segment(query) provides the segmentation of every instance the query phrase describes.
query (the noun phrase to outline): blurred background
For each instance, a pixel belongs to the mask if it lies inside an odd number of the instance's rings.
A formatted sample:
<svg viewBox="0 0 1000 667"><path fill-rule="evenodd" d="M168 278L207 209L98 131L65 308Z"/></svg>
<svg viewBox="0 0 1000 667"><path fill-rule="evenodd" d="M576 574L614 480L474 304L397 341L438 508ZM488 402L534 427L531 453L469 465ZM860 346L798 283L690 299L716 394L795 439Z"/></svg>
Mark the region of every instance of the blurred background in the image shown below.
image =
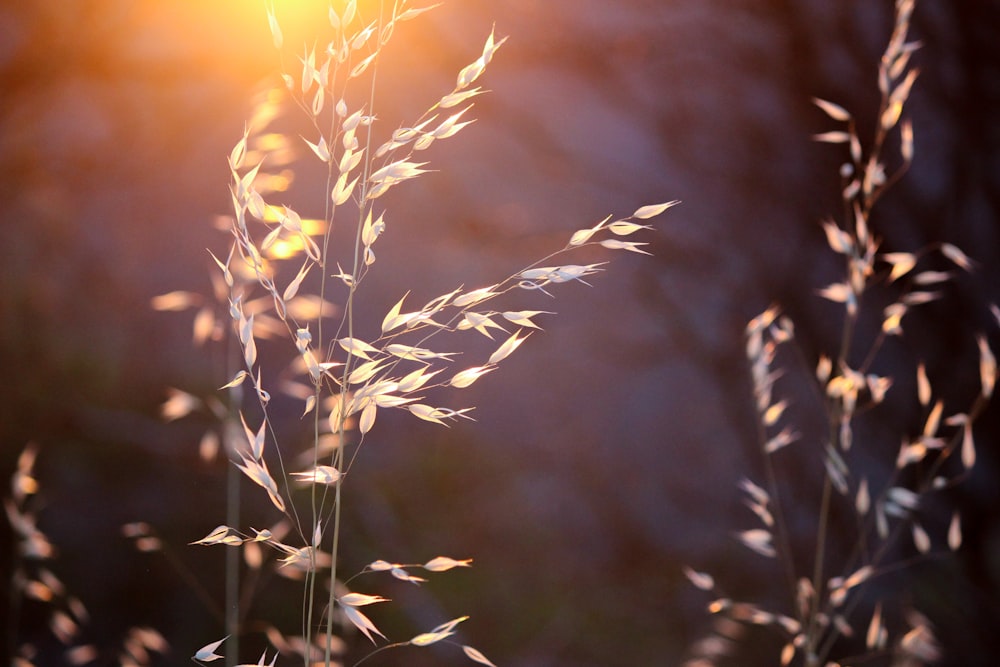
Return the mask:
<svg viewBox="0 0 1000 667"><path fill-rule="evenodd" d="M556 311L500 371L439 404L475 407L475 421L443 429L402 415L379 417L347 491L344 566L350 572L377 558L414 563L440 554L475 559L475 568L441 575L419 589L373 582L400 604L371 614L385 633L400 640L466 612L461 637L502 666L676 665L696 656L695 643L714 632L707 597L684 578L683 565L710 572L731 595L787 611L791 599L781 568L739 546L732 533L757 526L737 487L741 477L764 478L742 335L747 321L775 302L794 320L802 364L789 357L790 418L808 435L822 417L804 384L819 354L837 349L842 313L815 291L842 276L840 260L828 250L819 220L840 214L841 147L811 142L811 134L840 128L809 101L814 96L834 101L854 113L863 139L871 135L878 107L877 64L892 29L892 2L660 0L452 0L398 29L382 64L376 109L388 120L412 118L451 89L457 71L478 56L491 27L509 40L488 69L472 126L428 152L435 172L394 190L366 298L375 321L409 288L419 304L454 287L487 285L562 245L572 231L653 202L684 200L658 222L649 257L617 255L592 286L566 285L553 301L536 294L517 307ZM171 386L205 397L228 379L216 352L192 345L192 313L154 312L151 298L176 289L211 295L211 257L229 249L213 220L231 211L226 157L279 69L262 4L251 1L3 0L0 4L0 390L0 474L9 477L26 442L38 442L38 525L59 551L49 567L91 613L78 641L100 647L96 664L112 664L131 626L153 626L172 646L158 664L184 664L198 647L221 636L224 552L186 545L225 521L227 462L203 462L198 445L209 422L194 416L166 424L158 414ZM988 305L1000 297L1000 5L918 0L910 37L923 45L913 58L921 73L907 106L917 143L914 167L878 206L871 223L887 251L914 251L946 241L966 250L977 266L945 288L945 299L913 311L875 370L897 378L889 402L856 438L873 480L887 477L903 436L919 434L923 418L915 396L915 364L920 359L948 414L966 409L978 390L976 332L1000 342ZM951 507L961 507L966 544L958 554L920 560L877 580L880 594L926 614L944 647L944 665L991 665L1000 648L1000 502L997 409L991 409L976 427L979 460L972 476L928 510L931 539L941 552ZM820 443L807 437L776 459L803 568L815 526L821 476ZM0 609L8 656L15 638L44 646L42 664L60 664L46 605L31 600ZM268 580L248 612L293 633L299 613L294 585ZM326 22L325 2L276 2L287 45L320 42L311 29ZM775 665L781 641L749 629L733 665ZM288 197L303 215L322 216L323 185L302 166ZM462 664L464 657L446 648L384 654L370 664ZM262 527L278 519L263 493L244 481L242 526ZM120 530L131 521L149 522L167 547L140 554ZM12 536L4 525L0 572L12 572ZM834 524L831 552L847 554L849 532ZM301 426L290 409L290 434Z"/></svg>

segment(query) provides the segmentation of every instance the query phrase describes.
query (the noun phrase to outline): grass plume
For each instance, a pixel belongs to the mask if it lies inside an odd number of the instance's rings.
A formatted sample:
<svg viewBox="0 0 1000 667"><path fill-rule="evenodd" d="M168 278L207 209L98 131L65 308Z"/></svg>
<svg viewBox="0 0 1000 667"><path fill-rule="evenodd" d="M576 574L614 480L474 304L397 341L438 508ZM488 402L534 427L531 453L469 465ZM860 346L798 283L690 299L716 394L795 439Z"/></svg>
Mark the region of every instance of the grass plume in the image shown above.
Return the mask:
<svg viewBox="0 0 1000 667"><path fill-rule="evenodd" d="M956 511L943 526L931 526L933 498L966 479L976 460L973 427L991 397L996 375L995 360L984 335L978 334L980 390L963 411L945 413L945 399L936 395L922 363L914 368L922 421L902 443L888 480L871 480L863 457L876 450L864 423L875 418L895 380L873 371L887 341L904 335L904 321L908 312L941 298L955 271L971 271L974 263L957 247L945 243L913 253L885 250L873 229L877 201L908 171L914 157L914 132L903 110L918 73L910 61L919 44L907 40L914 0L897 0L894 29L878 67L879 106L873 138L863 143L852 114L840 105L819 98L813 101L840 128L814 136L817 141L846 147L848 155L841 168L843 219L825 219L821 225L830 251L843 259L843 279L817 290L819 296L842 307L840 347L814 361L812 402L825 414L826 432L817 442L803 437L794 424L796 401L782 393L782 378L795 355L795 326L774 306L752 320L746 328L746 350L758 420L758 437L765 466L765 480L759 484L745 478L740 485L746 506L754 513L757 526L736 533L736 539L757 556L782 561L789 594L788 609L774 610L729 598L710 574L685 568L692 584L714 595L708 611L738 625L718 624L718 631L695 647L687 666L723 664L736 648L732 639L739 625L766 626L783 641L778 664L815 667L857 664L921 665L934 663L941 653L930 622L914 609L902 608L890 598L877 596L872 583L880 577L919 560L959 549L962 542L961 517ZM786 518L789 502L774 462L793 447L811 450L822 477L810 563L797 564ZM828 542L833 522L853 527L854 547L845 554L836 554ZM862 317L873 310L881 325L871 340L862 324ZM925 266L935 254L953 267L949 272Z"/></svg>

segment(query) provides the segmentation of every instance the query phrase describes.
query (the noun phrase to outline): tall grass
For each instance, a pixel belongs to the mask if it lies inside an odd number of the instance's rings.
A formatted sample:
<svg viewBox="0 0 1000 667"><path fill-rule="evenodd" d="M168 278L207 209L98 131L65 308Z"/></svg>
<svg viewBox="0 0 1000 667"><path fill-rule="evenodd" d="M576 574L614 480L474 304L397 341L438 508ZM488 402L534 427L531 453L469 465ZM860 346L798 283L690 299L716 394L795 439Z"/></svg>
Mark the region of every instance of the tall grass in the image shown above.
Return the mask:
<svg viewBox="0 0 1000 667"><path fill-rule="evenodd" d="M87 606L57 574L53 565L59 555L58 548L38 526L39 516L44 503L35 468L40 449L36 443L29 443L21 452L10 480L10 496L4 499L4 511L14 536L8 595L7 623L5 640L8 653L3 656L5 663L17 667L50 664L76 665L113 663L128 667L143 667L154 663L154 655L168 653L170 643L154 628L140 625L130 626L116 646L98 646L86 632L92 616ZM40 614L46 621L37 627L22 621ZM61 650L55 653L45 638L46 633L52 636ZM146 537L140 547L159 548Z"/></svg>
<svg viewBox="0 0 1000 667"><path fill-rule="evenodd" d="M299 653L304 664L358 664L387 649L455 642L471 661L493 665L479 649L453 641L466 616L458 616L404 641L384 637L378 620L390 599L363 591L361 576L383 573L406 585L423 584L431 575L471 565L473 559L442 556L414 563L389 562L375 555L360 572L346 573L343 566L345 485L366 483L354 473L356 460L377 443L376 420L387 411L402 411L421 421L441 426L472 418L473 407L442 405L433 398L441 390L465 389L499 368L539 327L547 311L524 309L517 297L529 293L549 294L565 283L584 282L606 268L593 250L645 253L644 242L627 239L652 228L644 222L661 214L677 202L642 206L626 217L608 216L569 235L565 245L491 283L470 288L460 284L440 295L427 295L420 284L399 284L397 300L373 319L363 318L364 285L379 265L375 247L407 213L387 208L389 190L430 172L426 154L470 125L483 74L506 39L489 32L481 52L456 74L455 85L400 128L384 127L379 119L379 64L395 33L433 7L412 7L404 0L365 3L333 2L323 19L326 33L292 59L282 37L280 7L268 6L267 18L282 65L281 86L262 106L228 156L233 212L226 225L231 241L227 250L212 255L219 272L215 280L224 315L195 295L177 292L157 297L153 306L167 311L197 306L196 339L228 341L231 365L220 397L197 397L175 389L164 407L165 416L176 419L195 409L209 408L220 424L203 442L207 457L220 446L234 464L229 505L224 522L193 544L230 546L226 629L195 652L194 661L238 660L237 639L247 634L236 555L240 551L251 572L273 566L301 587L301 624L295 630L271 628L267 636L276 653L260 655L260 664L274 663L279 653ZM300 206L276 203L288 184L287 155L298 150L306 157L295 169L317 169L326 185ZM270 502L276 522L266 529L241 525L239 485L248 478ZM281 393L295 401L310 434L304 451L296 451L272 399ZM295 107L308 128L301 137L280 136L269 130L276 94ZM475 361L459 363L474 336L491 340L492 351ZM374 647L361 657L351 648L351 634L361 633ZM588 263L569 263L577 253Z"/></svg>
<svg viewBox="0 0 1000 667"><path fill-rule="evenodd" d="M549 311L527 309L520 297L587 280L605 270L604 251L647 252L633 237L676 202L642 206L624 218L611 215L570 234L566 245L489 283L428 295L419 283L401 284L392 303L373 303L364 288L374 270L384 271L375 249L407 212L390 208L389 190L431 172L426 154L468 127L486 69L506 41L490 31L479 54L456 74L455 85L398 128L384 127L379 108L379 66L396 33L433 7L410 7L406 0L365 4L337 0L317 22L325 32L303 50L283 44L280 8L272 3L265 12L281 68L280 84L266 92L228 158L233 212L222 222L229 244L214 254L213 297L174 291L153 300L157 310L195 309L194 339L220 347L225 368L219 393L201 397L175 388L161 410L169 420L204 410L216 421L200 442L203 459L224 455L231 461L226 508L209 508L210 532L192 536L193 546L225 546L227 581L220 628L205 628L205 645L192 651L194 662L357 665L391 649L406 651L451 644L456 656L489 666L488 647L471 647L458 637L469 616L457 615L405 639L382 634L393 601L373 590L426 584L439 573L472 566L472 557L441 556L396 563L375 552L360 571L346 572L345 485L365 485L355 462L378 444L377 418L393 410L438 427L473 418L473 406L443 405L439 396L469 387L499 368L540 326ZM943 297L955 272L975 268L966 253L946 242L912 252L885 248L878 237L878 201L906 173L914 158L914 131L903 113L918 72L910 64L918 45L907 40L914 0L896 0L895 27L876 73L880 98L873 134L865 142L851 112L830 101L814 102L837 127L814 138L846 150L841 175L842 213L821 223L828 247L843 263L843 275L817 293L840 310L840 343L815 359L803 359L792 321L775 305L753 319L746 328L746 350L763 465L763 479L739 483L755 523L734 536L753 556L776 561L786 604L774 609L728 596L721 577L686 568L690 582L711 595L707 608L718 620L714 632L693 648L688 667L739 662L736 638L749 625L779 638L777 664L810 667L867 664L914 665L934 663L942 652L931 623L884 584L893 572L962 547L962 517L955 511L941 519L939 496L966 478L977 461L974 428L994 391L996 364L985 334L978 334L980 392L971 397L939 396L923 363L911 369L921 419L904 435L887 476L869 465L886 397L908 383L880 372L882 355L903 334L908 312ZM47 566L57 552L37 526L34 445L21 454L4 510L16 536L7 636L19 667L45 662L18 634L21 603L28 598L49 605L50 630L67 649L63 658L72 665L111 660L123 665L148 664L167 642L152 628L134 627L113 657L79 640L89 613ZM810 515L815 519L807 562L798 556L799 531L792 527L791 493L780 475L782 456L805 451L821 481ZM295 622L250 618L252 603L270 574L280 575L296 592ZM316 170L323 185L293 207L289 185L300 170ZM140 551L161 551L163 546L151 525L135 522L124 529ZM277 129L276 117L290 108L307 127L301 136ZM239 644L257 633L270 646L259 656L246 657ZM270 515L266 526L246 525L246 510L263 503ZM813 393L792 397L789 376L799 370ZM825 431L818 437L801 427L811 410L821 415ZM834 545L833 526L850 529L850 550ZM488 342L491 351L462 364L478 347L470 339Z"/></svg>
<svg viewBox="0 0 1000 667"><path fill-rule="evenodd" d="M839 220L827 219L821 223L829 249L843 259L843 279L818 290L819 296L841 306L842 326L838 347L812 361L812 396L790 396L784 378L797 358L794 323L775 306L753 319L746 328L746 350L758 419L758 436L764 463L764 479L758 483L745 478L740 484L746 506L755 514L756 525L735 535L753 555L781 561L788 594L788 606L777 610L730 598L710 574L685 568L691 583L713 595L707 609L718 618L715 631L694 647L687 667L726 663L739 649L735 640L748 624L772 630L783 641L777 664L813 667L859 664L921 665L935 662L941 654L931 623L915 609L904 606L898 591L885 590L878 579L916 562L959 549L962 542L962 520L957 511L941 522L939 497L967 477L977 458L972 428L992 396L997 367L985 335L978 334L980 390L961 411L947 412L945 397L937 396L922 362L913 369L922 418L903 438L889 476L882 478L865 461L879 448L877 423L884 400L900 379L878 374L881 355L892 339L902 337L908 312L943 297L955 270L972 271L974 263L956 246L944 242L912 253L884 248L877 236L876 203L906 173L914 158L914 130L902 112L918 73L910 62L919 45L907 40L914 0L896 0L894 30L878 66L879 104L873 136L863 143L851 112L821 98L813 101L838 127L814 139L847 148L847 159L841 167L843 211ZM820 469L821 487L817 501L810 562L796 561L795 535L789 525L791 495L777 472L779 459L794 448L805 448ZM808 421L805 409L818 408L826 424L825 435L803 436L793 420ZM853 545L845 554L830 545L832 526L851 529ZM942 260L951 266L948 271L933 267Z"/></svg>

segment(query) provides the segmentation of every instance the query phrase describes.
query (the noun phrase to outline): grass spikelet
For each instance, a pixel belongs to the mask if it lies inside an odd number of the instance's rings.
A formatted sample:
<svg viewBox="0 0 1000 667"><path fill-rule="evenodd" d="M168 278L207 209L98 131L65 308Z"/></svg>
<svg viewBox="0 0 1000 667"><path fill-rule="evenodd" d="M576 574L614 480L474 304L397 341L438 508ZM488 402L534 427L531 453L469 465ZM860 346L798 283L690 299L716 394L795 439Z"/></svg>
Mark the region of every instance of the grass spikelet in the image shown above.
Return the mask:
<svg viewBox="0 0 1000 667"><path fill-rule="evenodd" d="M359 3L354 0L329 6L314 45L288 50L282 29L283 6L268 2L264 14L282 70L280 95L309 125L300 137L288 137L270 127L277 109L258 109L228 154L232 211L228 221L229 249L213 253L217 305L197 295L177 291L154 298L153 307L168 311L199 309L196 339L231 343L236 351L218 396L203 397L174 390L163 407L163 417L176 420L199 410L213 416L216 447L270 504L280 530L244 530L239 527L239 506L230 505L226 522L191 544L201 547L228 546L241 553L251 572L261 573L269 562L282 577L301 586L301 636L305 646L322 646L321 655L300 651L306 663L332 664L346 656L347 636L356 630L375 647L362 660L387 648L420 647L450 643L465 615L403 642L390 642L380 629L382 609L395 606L381 595L348 592L342 558L344 485L365 483L352 466L366 447L378 447L381 415L392 409L441 427L472 418L473 406L446 406L461 390L487 380L541 327L536 320L551 311L532 309L518 301L536 290L549 295L569 284L582 283L607 269L607 262L574 259L619 251L648 256L650 222L679 203L672 200L637 207L628 217L605 216L597 225L569 235L569 243L483 287L470 290L461 285L429 299L421 309L409 308L420 286L399 285L398 300L372 323L361 321L361 288L373 271L383 270L380 249L398 216L387 209L392 189L413 187L434 170L435 149L468 131L492 61L508 40L491 27L476 58L457 72L452 89L398 128L384 128L377 109L379 70L398 28L437 6L409 7L407 2ZM195 662L219 661L222 642L233 657L250 626L242 606L252 592L241 592L237 561L229 558L225 637L194 651ZM421 584L427 580L409 571L417 568L435 574L467 569L473 560L438 557L416 566L375 560L359 574L389 572L394 583ZM291 451L270 398L280 393L297 404L313 435L305 451ZM294 146L303 149L294 169L314 169L325 184L304 203L272 201L286 192ZM490 354L453 367L467 340L482 336L498 341ZM479 650L462 644L465 658L480 664L493 665ZM287 639L272 632L272 648L285 653ZM280 382L269 376L283 365ZM747 539L763 550L764 540ZM306 210L323 211L315 220Z"/></svg>
<svg viewBox="0 0 1000 667"><path fill-rule="evenodd" d="M882 489L874 488L854 440L873 437L871 430L860 428L860 415L877 412L895 385L893 378L871 372L888 337L905 337L904 315L942 298L954 272L921 268L926 257L936 254L965 272L974 269L973 261L954 244L942 243L914 252L885 249L875 235L875 203L905 172L913 159L913 125L904 117L905 105L918 78L910 57L917 45L905 42L914 2L898 1L895 27L879 66L880 105L873 137L864 143L848 110L832 102L814 98L817 107L842 127L815 135L815 140L846 148L849 161L840 172L848 180L841 191L844 220L825 219L821 224L828 248L844 262L843 277L816 292L841 310L842 338L834 352L821 352L814 372L804 375L815 382L827 428L826 440L817 447L815 469L824 481L816 505L817 526L810 538L814 554L805 567L796 560L786 519L788 498L774 462L794 437L791 425L802 408L779 396L787 369L782 350L794 343L792 336L772 327L778 316L774 306L752 320L746 330L746 352L758 415L758 427L767 483L764 487L745 480L740 485L749 498L745 501L764 526L735 532L736 539L753 552L782 562L795 600L793 609L772 611L719 595L715 578L688 568L683 571L691 582L715 597L708 610L742 624L774 625L773 618L791 618L795 627L781 627L782 646L777 663L821 667L879 659L894 641L896 655L920 665L935 661L941 654L927 620L911 614L909 630L889 621L903 612L892 595L874 600L868 584L884 572L906 565L910 561L893 562L893 545L906 542L917 560L961 548L961 516L955 511L947 528L930 525L929 497L962 481L976 461L972 427L992 395L997 372L994 356L985 335L976 335L981 391L964 412L945 415L946 398L935 397L925 363L916 362L916 402L924 414L902 439L893 474ZM854 547L842 553L829 547L831 524L843 513L855 517ZM861 319L868 310L881 317L881 330L872 341L860 336ZM839 656L842 640L863 633L866 656ZM898 134L902 163L893 169L885 155L890 134ZM855 627L855 608L866 601L875 608L864 629ZM714 654L694 652L697 660L714 665ZM946 545L938 545L931 536L946 532ZM867 440L860 450L876 451ZM888 304L877 302L887 292Z"/></svg>

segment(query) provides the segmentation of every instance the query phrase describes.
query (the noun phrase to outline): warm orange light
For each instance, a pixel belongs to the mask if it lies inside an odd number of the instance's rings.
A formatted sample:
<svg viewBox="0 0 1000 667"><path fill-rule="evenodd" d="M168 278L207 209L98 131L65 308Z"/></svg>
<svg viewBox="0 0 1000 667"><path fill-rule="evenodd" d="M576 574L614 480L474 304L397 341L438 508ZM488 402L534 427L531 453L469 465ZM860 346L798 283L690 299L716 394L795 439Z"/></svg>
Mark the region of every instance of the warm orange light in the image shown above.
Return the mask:
<svg viewBox="0 0 1000 667"><path fill-rule="evenodd" d="M268 258L278 260L291 258L305 253L305 242L301 234L284 232L268 247L265 253ZM324 220L306 218L301 220L301 228L303 233L310 236L322 235L328 226ZM265 222L279 222L281 214L282 207L274 206L268 206L265 212Z"/></svg>
<svg viewBox="0 0 1000 667"><path fill-rule="evenodd" d="M285 46L301 52L303 45L315 43L318 29L331 27L330 18L330 8L341 19L348 15L348 6L353 4L353 18L350 28L357 28L362 23L377 19L381 3L390 12L393 5L382 0L312 0L272 0L273 12L283 35Z"/></svg>
<svg viewBox="0 0 1000 667"><path fill-rule="evenodd" d="M268 257L279 260L292 258L304 251L304 246L300 237L296 236L291 238L277 240L269 247L266 253Z"/></svg>
<svg viewBox="0 0 1000 667"><path fill-rule="evenodd" d="M337 6L343 4L335 0L332 3L325 0L274 0L268 4L273 8L273 12L283 32L297 32L300 28L310 25L315 28L319 20L328 20L328 11L331 4L340 12L342 8Z"/></svg>

